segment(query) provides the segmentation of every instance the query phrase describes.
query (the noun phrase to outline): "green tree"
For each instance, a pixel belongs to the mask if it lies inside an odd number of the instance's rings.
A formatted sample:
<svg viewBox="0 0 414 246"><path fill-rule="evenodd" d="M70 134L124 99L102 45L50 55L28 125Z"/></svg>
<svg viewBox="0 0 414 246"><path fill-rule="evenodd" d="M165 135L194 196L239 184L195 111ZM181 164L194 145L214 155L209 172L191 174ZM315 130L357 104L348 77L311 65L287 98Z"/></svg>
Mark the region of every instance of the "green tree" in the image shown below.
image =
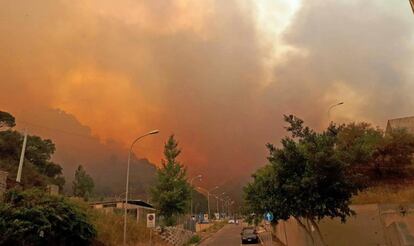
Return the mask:
<svg viewBox="0 0 414 246"><path fill-rule="evenodd" d="M318 233L320 240L324 243L317 222L326 217L334 218L339 217L343 222L353 213L349 206L351 197L358 192L359 188L346 173L346 165L338 156L335 150L336 136L339 130L337 126L331 125L325 132L317 133L308 127L304 127L302 120L294 116L285 116L285 120L289 125L287 129L293 137L285 137L281 142L281 148L277 148L271 144L266 145L269 151L269 165L253 174L253 182L245 186L245 198L248 212L257 214L261 216L268 211L272 212L275 216L275 224L279 220L285 220L290 217L294 218L303 229L307 232L311 239L315 241L310 225L314 227Z"/></svg>
<svg viewBox="0 0 414 246"><path fill-rule="evenodd" d="M0 129L5 128L11 128L15 126L15 120L14 116L7 112L1 111L0 112Z"/></svg>
<svg viewBox="0 0 414 246"><path fill-rule="evenodd" d="M45 187L48 184L55 184L62 188L65 182L65 181L62 175L62 170L61 166L51 161L51 159L55 151L55 146L51 140L29 135L28 138L22 178L22 185L26 188L37 186ZM23 139L23 135L17 131L9 129L4 131L0 131L0 167L1 169L10 173L10 175L16 175ZM10 126L14 126L14 117L10 115L4 117L1 124ZM8 113L3 112L3 115L8 115Z"/></svg>
<svg viewBox="0 0 414 246"><path fill-rule="evenodd" d="M172 135L165 144L164 151L165 160L162 160L162 167L157 170L156 182L151 191L152 202L153 201L161 216L163 216L165 224L168 226L176 224L176 217L181 214L183 214L189 209L190 195L191 188L187 180L186 173L186 169L178 162L177 157L180 155L181 151L178 147L178 142L174 139L174 135Z"/></svg>
<svg viewBox="0 0 414 246"><path fill-rule="evenodd" d="M361 123L349 123L349 124L340 126L337 136L336 145L336 150L340 159L347 165L347 172L351 177L355 178L354 181L361 186L361 188L365 187L371 183L372 177L372 167L374 160L374 154L380 146L383 139L383 132L381 129L372 127L370 124L363 122Z"/></svg>
<svg viewBox="0 0 414 246"><path fill-rule="evenodd" d="M374 177L380 180L390 178L400 178L411 174L408 169L408 168L412 163L414 151L414 135L408 133L406 129L395 129L385 135L373 154L373 162L371 166L375 175Z"/></svg>
<svg viewBox="0 0 414 246"><path fill-rule="evenodd" d="M40 245L89 245L96 235L96 231L89 221L85 209L64 197L60 196L51 196L46 194L40 190L33 189L24 191L11 190L6 193L6 198L4 203L0 203L0 245Z"/></svg>
<svg viewBox="0 0 414 246"><path fill-rule="evenodd" d="M386 182L390 179L398 177L399 179L412 175L409 168L412 162L412 157L414 153L414 136L410 134L404 129L395 129L385 135L380 128L374 128L368 123L352 123L340 126L336 142L336 150L341 160L347 164L347 172L358 179L354 180L364 187L380 182Z"/></svg>
<svg viewBox="0 0 414 246"><path fill-rule="evenodd" d="M88 200L91 195L93 191L94 186L94 182L92 178L87 174L82 165L79 165L76 171L75 172L75 178L73 182L72 191L73 189L73 195L77 197L81 197L85 200Z"/></svg>

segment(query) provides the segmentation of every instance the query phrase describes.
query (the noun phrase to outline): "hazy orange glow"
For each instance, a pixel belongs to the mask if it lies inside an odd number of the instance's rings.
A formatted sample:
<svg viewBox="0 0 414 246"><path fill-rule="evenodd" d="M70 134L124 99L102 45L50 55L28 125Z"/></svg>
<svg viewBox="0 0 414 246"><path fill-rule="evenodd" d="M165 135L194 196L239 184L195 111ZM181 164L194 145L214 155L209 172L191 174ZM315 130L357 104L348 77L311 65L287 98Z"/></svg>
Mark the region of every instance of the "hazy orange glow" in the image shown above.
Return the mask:
<svg viewBox="0 0 414 246"><path fill-rule="evenodd" d="M184 0L152 1L96 1L17 1L3 1L0 10L0 75L0 109L10 111L22 120L66 130L70 125L41 113L53 108L62 110L75 118L71 132L83 129L81 133L98 137L102 143L115 143L125 148L137 136L155 128L160 129L162 134L148 138L137 146L136 153L159 165L162 154L163 143L170 134L175 133L183 150L182 160L191 173L208 172L212 181L246 175L266 162L266 142L276 142L284 135L282 114L295 113L315 127L326 126L328 121L327 108L338 101L346 101L345 105L333 111L331 120L345 121L356 120L367 120L379 125L385 124L386 119L397 116L412 115L413 68L413 19L409 10L401 3L390 8L388 1L330 1L314 0L304 1L293 17L284 13L288 9L288 0L273 1L261 1L259 6L253 1L188 1ZM260 15L266 6L274 8L272 15ZM279 10L283 18L277 19ZM76 120L82 124L74 126Z"/></svg>

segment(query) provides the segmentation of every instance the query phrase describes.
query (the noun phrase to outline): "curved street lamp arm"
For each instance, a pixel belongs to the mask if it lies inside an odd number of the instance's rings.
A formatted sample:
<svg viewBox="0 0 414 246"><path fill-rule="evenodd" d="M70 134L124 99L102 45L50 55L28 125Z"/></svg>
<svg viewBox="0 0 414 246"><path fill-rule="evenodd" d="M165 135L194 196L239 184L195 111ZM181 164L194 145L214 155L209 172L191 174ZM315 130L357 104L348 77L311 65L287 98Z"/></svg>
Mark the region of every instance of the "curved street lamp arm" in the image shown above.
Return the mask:
<svg viewBox="0 0 414 246"><path fill-rule="evenodd" d="M141 139L149 135L157 134L160 131L158 130L153 130L135 139L132 143L129 150L128 157L127 169L126 182L125 200L124 205L124 220L123 239L123 245L126 246L126 242L127 222L127 212L129 184L129 183L130 161L133 147L135 143L136 143Z"/></svg>

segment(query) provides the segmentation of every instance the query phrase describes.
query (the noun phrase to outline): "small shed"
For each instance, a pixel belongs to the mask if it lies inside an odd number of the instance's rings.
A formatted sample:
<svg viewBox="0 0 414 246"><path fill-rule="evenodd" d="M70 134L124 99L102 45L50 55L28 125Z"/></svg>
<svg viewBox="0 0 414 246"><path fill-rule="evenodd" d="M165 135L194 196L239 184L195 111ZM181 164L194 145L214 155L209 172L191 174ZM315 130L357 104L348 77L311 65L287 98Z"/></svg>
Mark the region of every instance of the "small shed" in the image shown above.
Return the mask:
<svg viewBox="0 0 414 246"><path fill-rule="evenodd" d="M141 200L128 200L127 204L126 205L127 209L127 213L132 216L136 217L137 222L138 222L143 219L146 218L147 213L151 213L155 211L155 208L150 204ZM116 200L112 201L106 201L90 202L89 204L92 208L97 209L101 209L108 213L120 212L124 211L125 205L125 200Z"/></svg>

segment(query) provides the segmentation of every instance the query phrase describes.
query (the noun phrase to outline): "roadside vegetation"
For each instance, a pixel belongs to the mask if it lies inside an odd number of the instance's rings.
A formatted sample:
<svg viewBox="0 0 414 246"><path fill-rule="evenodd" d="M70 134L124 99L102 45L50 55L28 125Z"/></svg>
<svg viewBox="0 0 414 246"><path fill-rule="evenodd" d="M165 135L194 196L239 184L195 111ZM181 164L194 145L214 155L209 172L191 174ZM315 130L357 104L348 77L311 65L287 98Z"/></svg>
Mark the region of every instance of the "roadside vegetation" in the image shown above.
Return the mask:
<svg viewBox="0 0 414 246"><path fill-rule="evenodd" d="M187 181L187 176L186 169L177 159L181 152L181 151L178 147L178 142L175 140L174 135L171 135L165 144L164 153L165 159L163 159L161 168L157 169L157 174L156 181L151 190L151 199L155 206L158 210L162 219L162 225L169 226L176 225L178 217L189 211L189 208L191 196L191 190L192 188Z"/></svg>
<svg viewBox="0 0 414 246"><path fill-rule="evenodd" d="M218 231L222 228L227 224L227 221L225 220L221 221L214 221L212 226L209 227L201 231L203 232L210 233L214 233Z"/></svg>
<svg viewBox="0 0 414 246"><path fill-rule="evenodd" d="M352 204L361 204L384 203L414 203L414 183L409 183L404 185L400 184L401 185L390 185L392 184L384 185L386 184L367 188L352 198Z"/></svg>
<svg viewBox="0 0 414 246"><path fill-rule="evenodd" d="M19 185L10 178L8 182L9 189L0 200L0 245L80 245L121 245L123 240L123 216L115 213L113 214L91 209L85 201L91 198L93 192L94 184L92 179L81 166L77 168L72 186L72 190L75 197L67 197L63 195L50 195L47 191L47 185L52 184L58 185L61 191L65 182L60 165L51 161L53 155L56 149L54 143L50 140L31 135L28 138L24 164L22 181ZM9 113L0 111L0 170L9 172L9 177L16 176L20 153L24 135L13 129L15 125L15 118ZM149 239L149 231L144 224L138 224L132 218L128 218L128 225L127 236L129 245L145 245Z"/></svg>
<svg viewBox="0 0 414 246"><path fill-rule="evenodd" d="M6 193L2 202L0 197L0 245L117 245L121 245L123 240L123 216L116 213L107 213L90 208L86 202L93 197L94 181L80 164L77 168L72 186L73 197L66 197L62 195L49 195L46 187L50 184L58 185L61 191L65 182L62 174L62 167L51 160L56 149L54 143L48 139L43 139L38 136L29 135L25 155L23 176L21 184L16 183L10 178L8 182L9 189ZM181 152L178 147L178 143L172 135L166 143L164 152L165 158L162 163L162 167L157 171L157 180L151 191L152 199L159 211L162 219L162 225L175 225L179 217L189 211L190 192L192 187L188 184L186 170L177 159ZM0 170L8 172L9 177L16 177L17 169L24 135L14 129L15 125L15 118L9 113L0 111ZM150 237L150 231L143 222L138 224L133 218L128 218L127 243L131 245L146 245ZM196 194L197 207L202 199L198 198ZM153 240L157 240L157 236L153 234ZM199 239L195 237L191 240L195 242ZM156 244L163 245L159 240Z"/></svg>
<svg viewBox="0 0 414 246"><path fill-rule="evenodd" d="M212 225L209 227L198 232L197 231L197 235L200 237L200 241L202 241L206 239L212 235L217 232L224 227L227 223L227 221L225 220L221 221L214 221Z"/></svg>
<svg viewBox="0 0 414 246"><path fill-rule="evenodd" d="M199 242L200 244L201 238L199 235L195 235L191 237L190 240L184 245L197 245Z"/></svg>
<svg viewBox="0 0 414 246"><path fill-rule="evenodd" d="M38 136L33 135L29 135L27 139L27 146L25 154L23 178L22 177L21 185L26 189L34 187L45 187L49 184L53 184L58 185L61 190L65 182L65 180L62 175L62 167L58 164L53 162L51 159L56 149L54 143L48 139L43 139ZM0 170L8 172L10 176L16 177L22 143L24 136L23 134L13 129L15 125L15 118L9 113L0 111Z"/></svg>
<svg viewBox="0 0 414 246"><path fill-rule="evenodd" d="M94 182L92 178L87 174L82 165L79 165L76 171L75 172L75 177L72 186L73 195L76 197L79 197L83 198L86 202L91 197L93 190L94 186Z"/></svg>
<svg viewBox="0 0 414 246"><path fill-rule="evenodd" d="M86 210L76 203L62 196L52 196L39 189L30 189L25 191L13 190L8 191L5 196L5 201L0 203L0 245L90 245L96 235L96 229L91 223Z"/></svg>
<svg viewBox="0 0 414 246"><path fill-rule="evenodd" d="M291 135L282 139L279 148L272 144L267 144L269 154L268 158L269 164L258 170L252 176L254 180L244 188L245 198L245 212L249 220L258 223L265 212L272 212L275 218L271 225L275 226L280 221L292 218L302 227L313 241L317 240L311 233L312 228L316 229L320 241L325 244L317 222L326 217L333 218L339 217L343 223L348 217L354 214L350 207L351 203L371 202L400 201L407 200L412 191L408 190L399 190L392 195L381 197L384 193L413 178L412 159L414 152L414 136L409 134L403 129L394 129L385 134L381 129L373 127L366 123L353 123L341 125L330 124L326 130L318 132L304 125L303 121L294 115L285 116L285 120L288 125L285 130ZM280 244L284 245L282 241L275 238Z"/></svg>
<svg viewBox="0 0 414 246"><path fill-rule="evenodd" d="M96 229L97 233L96 241L101 243L103 245L111 246L122 245L123 241L123 227L124 219L122 215L118 214L110 213L106 213L102 211L97 210L89 209L88 214L91 219L91 222ZM145 223L137 223L133 218L128 218L127 223L128 230L127 231L127 239L129 245L139 245L137 244L148 242L150 237L150 232Z"/></svg>

